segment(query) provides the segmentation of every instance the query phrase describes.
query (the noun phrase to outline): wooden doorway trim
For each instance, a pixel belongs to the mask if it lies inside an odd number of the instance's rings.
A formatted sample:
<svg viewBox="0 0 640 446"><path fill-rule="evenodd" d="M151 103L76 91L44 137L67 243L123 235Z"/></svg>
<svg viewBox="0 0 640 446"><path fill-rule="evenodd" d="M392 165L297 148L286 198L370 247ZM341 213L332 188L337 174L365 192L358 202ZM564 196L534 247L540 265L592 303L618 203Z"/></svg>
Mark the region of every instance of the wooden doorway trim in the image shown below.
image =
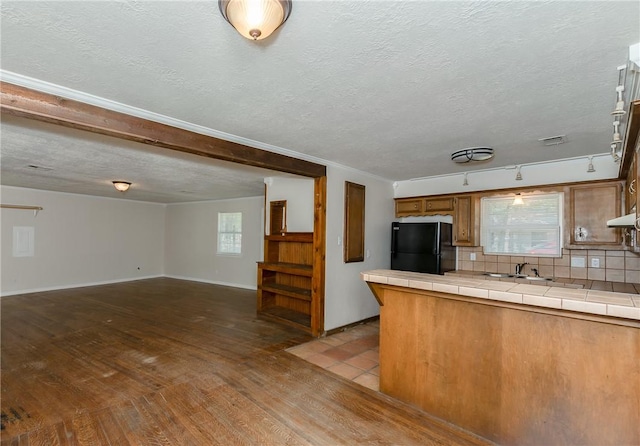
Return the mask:
<svg viewBox="0 0 640 446"><path fill-rule="evenodd" d="M319 337L324 331L325 254L326 236L326 210L327 188L326 166L228 141L107 109L5 82L0 82L0 109L1 113L54 124L165 148L195 155L314 178L314 233L313 240L314 260L312 284L313 301L311 318L312 334Z"/></svg>
<svg viewBox="0 0 640 446"><path fill-rule="evenodd" d="M311 331L313 336L317 337L321 336L324 332L325 296L325 273L326 251L326 213L327 191L327 177L323 176L315 179L314 184L314 215L313 252L314 258L313 263L312 286L311 319Z"/></svg>

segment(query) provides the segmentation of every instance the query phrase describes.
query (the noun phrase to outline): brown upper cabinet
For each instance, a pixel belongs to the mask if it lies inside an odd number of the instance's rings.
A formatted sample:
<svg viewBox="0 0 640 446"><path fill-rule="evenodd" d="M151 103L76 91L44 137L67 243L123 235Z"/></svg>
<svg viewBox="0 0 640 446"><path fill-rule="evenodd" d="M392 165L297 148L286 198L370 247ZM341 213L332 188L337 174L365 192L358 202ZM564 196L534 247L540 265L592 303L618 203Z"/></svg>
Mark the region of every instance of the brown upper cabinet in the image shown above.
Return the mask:
<svg viewBox="0 0 640 446"><path fill-rule="evenodd" d="M631 212L636 208L637 194L637 157L634 153L631 163L626 179L625 196L625 215Z"/></svg>
<svg viewBox="0 0 640 446"><path fill-rule="evenodd" d="M402 198L395 200L396 213L396 217L417 216L440 215L453 215L454 209L454 196L448 196L446 197L434 197Z"/></svg>
<svg viewBox="0 0 640 446"><path fill-rule="evenodd" d="M569 246L564 246L574 248L598 246L603 247L612 246L621 247L622 241L620 228L611 228L607 227L607 221L621 215L621 198L623 186L623 182L615 181L590 185L571 186L569 190L570 198L570 210L568 222L568 236Z"/></svg>
<svg viewBox="0 0 640 446"><path fill-rule="evenodd" d="M395 209L396 217L412 216L416 216L423 215L424 209L424 198L410 198L408 199L395 199Z"/></svg>
<svg viewBox="0 0 640 446"><path fill-rule="evenodd" d="M423 197L401 198L395 199L396 217L444 215L453 215L454 246L477 246L479 242L478 231L479 226L476 220L479 215L478 209L479 201L477 195L465 194L463 195L451 195L443 196Z"/></svg>
<svg viewBox="0 0 640 446"><path fill-rule="evenodd" d="M619 177L626 180L625 197L625 214L635 213L636 221L637 226L637 218L640 217L640 194L638 190L639 186L640 161L637 154L640 150L640 99L631 102L629 110L627 127ZM636 252L640 252L640 240L639 231L635 228L630 227L621 229L624 237L625 246Z"/></svg>
<svg viewBox="0 0 640 446"><path fill-rule="evenodd" d="M479 215L478 209L479 201L475 195L461 195L454 198L453 233L453 244L456 246L477 246L479 243L478 231L479 233L479 225L476 220Z"/></svg>
<svg viewBox="0 0 640 446"><path fill-rule="evenodd" d="M480 246L480 197L509 193L541 191L546 192L565 192L564 217L564 247L571 249L623 249L623 231L619 228L608 228L606 221L622 215L622 205L625 182L620 180L608 180L595 182L544 186L527 189L507 189L492 191L483 191L471 194L456 194L428 197L430 196L401 198L396 199L396 217L438 215L453 215L453 242L455 246ZM634 237L633 243L627 242L627 247L633 249L637 242ZM625 195L631 192L627 189Z"/></svg>
<svg viewBox="0 0 640 446"><path fill-rule="evenodd" d="M442 198L425 198L425 211L426 215L438 214L442 214L449 215L454 211L454 197L444 197Z"/></svg>

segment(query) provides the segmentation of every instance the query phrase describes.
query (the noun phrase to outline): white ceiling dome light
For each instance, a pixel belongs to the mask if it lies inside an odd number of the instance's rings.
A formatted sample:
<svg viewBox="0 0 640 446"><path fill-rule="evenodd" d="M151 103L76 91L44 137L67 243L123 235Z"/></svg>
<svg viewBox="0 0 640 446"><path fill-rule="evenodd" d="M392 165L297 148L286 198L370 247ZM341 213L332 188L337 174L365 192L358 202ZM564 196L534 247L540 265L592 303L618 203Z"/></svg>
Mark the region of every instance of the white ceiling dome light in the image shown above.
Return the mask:
<svg viewBox="0 0 640 446"><path fill-rule="evenodd" d="M494 152L493 148L487 147L472 147L459 150L452 153L451 158L453 162L460 163L466 163L472 161L485 161L490 159L494 157Z"/></svg>
<svg viewBox="0 0 640 446"><path fill-rule="evenodd" d="M292 5L291 0L218 0L219 8L224 18L244 37L251 40L261 40L266 38L270 35L287 20L290 14Z"/></svg>
<svg viewBox="0 0 640 446"><path fill-rule="evenodd" d="M131 184L130 182L123 181L117 180L112 181L112 182L114 186L117 190L121 192L125 192L130 188Z"/></svg>

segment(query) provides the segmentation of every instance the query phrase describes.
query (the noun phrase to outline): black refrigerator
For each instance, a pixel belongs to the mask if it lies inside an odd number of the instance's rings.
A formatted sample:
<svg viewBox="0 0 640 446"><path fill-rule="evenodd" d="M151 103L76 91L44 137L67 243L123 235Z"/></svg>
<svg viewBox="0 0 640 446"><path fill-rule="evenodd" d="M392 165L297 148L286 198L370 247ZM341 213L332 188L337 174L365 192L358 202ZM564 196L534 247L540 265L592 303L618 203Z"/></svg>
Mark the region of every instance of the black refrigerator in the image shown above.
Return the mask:
<svg viewBox="0 0 640 446"><path fill-rule="evenodd" d="M418 223L406 223L392 222L391 269L436 274L443 274L447 271L456 270L456 249L452 244L452 224L440 222Z"/></svg>

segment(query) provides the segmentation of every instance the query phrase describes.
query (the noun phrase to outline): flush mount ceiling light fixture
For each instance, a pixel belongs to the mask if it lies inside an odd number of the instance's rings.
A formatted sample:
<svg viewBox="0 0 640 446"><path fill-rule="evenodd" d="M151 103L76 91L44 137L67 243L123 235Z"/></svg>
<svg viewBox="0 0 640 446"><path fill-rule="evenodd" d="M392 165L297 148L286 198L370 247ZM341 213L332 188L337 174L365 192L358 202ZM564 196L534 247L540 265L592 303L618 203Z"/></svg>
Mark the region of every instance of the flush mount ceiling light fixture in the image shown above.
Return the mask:
<svg viewBox="0 0 640 446"><path fill-rule="evenodd" d="M220 11L223 17L244 37L251 40L261 40L266 38L270 35L287 20L290 14L292 5L291 0L219 0L218 2Z"/></svg>
<svg viewBox="0 0 640 446"><path fill-rule="evenodd" d="M121 192L125 192L130 188L131 184L130 182L120 181L112 181L113 184L116 189Z"/></svg>
<svg viewBox="0 0 640 446"><path fill-rule="evenodd" d="M466 163L472 161L485 161L490 159L494 157L494 152L493 148L487 147L472 147L459 150L452 153L451 158L453 162L460 163Z"/></svg>

